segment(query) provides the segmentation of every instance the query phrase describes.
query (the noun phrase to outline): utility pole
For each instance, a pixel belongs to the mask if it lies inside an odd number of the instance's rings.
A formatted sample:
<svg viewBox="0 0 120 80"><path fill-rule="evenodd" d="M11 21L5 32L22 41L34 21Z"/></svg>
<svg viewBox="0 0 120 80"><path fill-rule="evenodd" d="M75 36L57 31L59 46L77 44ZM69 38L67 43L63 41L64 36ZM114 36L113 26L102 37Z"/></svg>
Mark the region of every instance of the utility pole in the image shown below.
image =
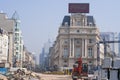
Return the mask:
<svg viewBox="0 0 120 80"><path fill-rule="evenodd" d="M108 44L113 43L120 43L120 41L108 41L102 40L104 41L99 41L99 44L103 44L104 46L104 57L108 56L107 55L107 42Z"/></svg>
<svg viewBox="0 0 120 80"><path fill-rule="evenodd" d="M120 41L105 41L105 39L102 40L104 41L99 41L97 44L97 57L98 65L101 65L99 64L100 62L100 50L99 52L100 48L100 44L103 44L104 46L104 57L108 56L107 55L107 42L108 44L113 43L120 43Z"/></svg>
<svg viewBox="0 0 120 80"><path fill-rule="evenodd" d="M97 44L97 60L98 70L98 74L100 77L100 44L103 44L104 46L104 59L107 55L107 44L114 43L120 43L120 41L105 41L105 39L102 40L104 41L99 41ZM99 79L102 80L98 77L99 78L96 80L100 80ZM109 72L109 69L106 70ZM110 75L111 74L107 75L110 76Z"/></svg>

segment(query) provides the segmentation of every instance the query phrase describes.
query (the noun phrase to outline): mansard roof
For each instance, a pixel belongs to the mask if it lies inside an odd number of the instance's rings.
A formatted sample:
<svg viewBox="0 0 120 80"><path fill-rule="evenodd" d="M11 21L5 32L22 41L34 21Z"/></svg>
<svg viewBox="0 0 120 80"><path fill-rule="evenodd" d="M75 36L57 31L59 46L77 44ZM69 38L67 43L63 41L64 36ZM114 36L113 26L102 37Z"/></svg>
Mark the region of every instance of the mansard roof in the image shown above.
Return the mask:
<svg viewBox="0 0 120 80"><path fill-rule="evenodd" d="M64 16L62 24L63 27L67 22L68 26L70 26L70 16Z"/></svg>
<svg viewBox="0 0 120 80"><path fill-rule="evenodd" d="M92 24L94 27L95 25L95 21L93 17L94 16L87 16L87 25Z"/></svg>
<svg viewBox="0 0 120 80"><path fill-rule="evenodd" d="M87 26L91 25L94 26L95 26L95 21L93 16L87 16ZM62 26L65 26L67 24L69 27L70 25L70 16L64 16L62 23Z"/></svg>

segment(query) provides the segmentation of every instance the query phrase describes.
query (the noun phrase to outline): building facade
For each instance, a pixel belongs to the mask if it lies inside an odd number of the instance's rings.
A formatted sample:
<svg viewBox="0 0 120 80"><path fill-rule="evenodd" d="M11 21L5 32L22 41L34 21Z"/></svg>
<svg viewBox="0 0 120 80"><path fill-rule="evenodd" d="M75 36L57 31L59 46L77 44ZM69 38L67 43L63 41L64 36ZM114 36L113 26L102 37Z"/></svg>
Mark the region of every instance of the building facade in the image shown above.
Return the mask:
<svg viewBox="0 0 120 80"><path fill-rule="evenodd" d="M118 56L120 57L120 42L119 44L119 52ZM119 38L118 36L119 42L120 40L120 33L118 34Z"/></svg>
<svg viewBox="0 0 120 80"><path fill-rule="evenodd" d="M51 65L49 66L56 66L61 70L63 70L65 68L72 69L73 65L77 59L81 57L84 63L87 63L89 65L89 69L95 69L98 64L97 59L98 56L100 57L100 65L102 61L103 57L104 59L103 47L104 49L103 45L99 45L101 46L99 50L100 50L100 54L98 55L97 52L97 46L96 44L99 40L100 42L100 36L99 29L97 27L94 19L93 16L88 16L84 14L80 13L73 13L69 16L65 16L59 29L58 34L58 35L55 42L54 42L53 46L50 51L50 59Z"/></svg>
<svg viewBox="0 0 120 80"><path fill-rule="evenodd" d="M14 56L13 63L14 61L13 66L16 67L22 67L23 53L24 55L23 50L23 44L22 33L20 29L20 20L18 15L17 12L15 12L12 17L12 19L13 19L15 23L14 30L14 47L13 58Z"/></svg>
<svg viewBox="0 0 120 80"><path fill-rule="evenodd" d="M13 61L13 45L14 39L13 38L14 34L13 36L14 32L14 27L15 23L13 19L6 17L8 16L4 13L0 13L0 28L1 28L6 31L8 32L8 62L10 65L10 67L14 66L11 64L13 64L12 59Z"/></svg>
<svg viewBox="0 0 120 80"><path fill-rule="evenodd" d="M6 30L0 29L0 63L7 63L8 61L7 62L8 58L8 32L4 31Z"/></svg>
<svg viewBox="0 0 120 80"><path fill-rule="evenodd" d="M44 48L42 48L42 51L39 56L39 63L41 70L44 70L44 63L45 59L44 56Z"/></svg>
<svg viewBox="0 0 120 80"><path fill-rule="evenodd" d="M25 64L27 63L33 67L35 67L35 63L34 56L31 54L29 54L25 47L22 45L24 45L22 37L22 33L20 29L20 20L18 15L17 12L15 12L12 17L13 18L8 18L6 14L4 13L0 13L0 52L2 52L0 57L0 61L2 61L6 62L7 59L7 61L10 65L10 67L22 67L26 66ZM3 57L1 56L4 55ZM3 59L4 57L4 61ZM23 64L24 62L24 66Z"/></svg>
<svg viewBox="0 0 120 80"><path fill-rule="evenodd" d="M39 63L42 70L48 70L49 66L49 50L52 45L50 44L52 44L49 39L48 42L45 43L42 49L42 53L41 51L39 58Z"/></svg>
<svg viewBox="0 0 120 80"><path fill-rule="evenodd" d="M25 68L27 68L29 70L34 70L35 68L35 56L31 53L28 51L26 50L28 49L25 49L24 54L24 59L22 63L22 67Z"/></svg>

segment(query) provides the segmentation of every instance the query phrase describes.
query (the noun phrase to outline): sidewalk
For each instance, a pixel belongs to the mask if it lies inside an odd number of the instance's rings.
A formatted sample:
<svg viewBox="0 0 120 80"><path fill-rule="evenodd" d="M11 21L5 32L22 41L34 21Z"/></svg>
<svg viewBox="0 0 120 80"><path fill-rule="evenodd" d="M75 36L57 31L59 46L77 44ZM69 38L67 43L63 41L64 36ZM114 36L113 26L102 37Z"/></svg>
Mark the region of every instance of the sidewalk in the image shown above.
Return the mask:
<svg viewBox="0 0 120 80"><path fill-rule="evenodd" d="M5 78L7 77L1 74L0 75L0 79L7 80L9 79Z"/></svg>

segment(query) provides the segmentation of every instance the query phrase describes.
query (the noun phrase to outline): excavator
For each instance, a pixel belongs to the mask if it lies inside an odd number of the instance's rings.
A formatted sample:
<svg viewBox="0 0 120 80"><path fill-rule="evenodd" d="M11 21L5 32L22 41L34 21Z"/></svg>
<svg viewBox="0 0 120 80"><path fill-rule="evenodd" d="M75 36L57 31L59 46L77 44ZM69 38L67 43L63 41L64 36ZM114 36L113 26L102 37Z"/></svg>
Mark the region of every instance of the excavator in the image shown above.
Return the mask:
<svg viewBox="0 0 120 80"><path fill-rule="evenodd" d="M87 80L88 74L88 64L87 63L83 63L82 60L81 56L79 59L78 57L78 60L74 63L72 73L72 79L75 80L82 79Z"/></svg>

